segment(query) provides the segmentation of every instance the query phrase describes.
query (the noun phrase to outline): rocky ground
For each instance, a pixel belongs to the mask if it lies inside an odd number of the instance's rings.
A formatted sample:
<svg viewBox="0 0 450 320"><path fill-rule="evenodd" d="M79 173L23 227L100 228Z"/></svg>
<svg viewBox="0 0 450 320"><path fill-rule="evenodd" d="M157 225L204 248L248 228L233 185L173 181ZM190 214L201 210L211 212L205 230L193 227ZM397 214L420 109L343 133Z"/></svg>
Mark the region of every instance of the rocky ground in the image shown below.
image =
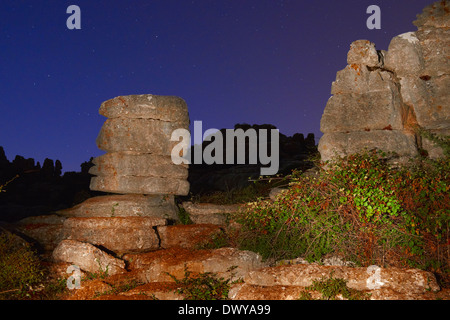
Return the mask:
<svg viewBox="0 0 450 320"><path fill-rule="evenodd" d="M81 268L80 289L66 290L62 299L75 300L181 300L186 297L176 291L183 285L174 281L174 277L181 281L184 277L187 269L192 276L209 273L217 278L229 279L231 284L227 299L236 300L296 300L308 293L310 299L321 299L321 293L310 288L314 282L331 278L345 279L348 289L365 294L361 297L377 300L423 300L450 299L450 288L440 288L435 276L431 273L415 269L364 267L354 267L336 257L324 260L322 264L308 263L301 259L273 262L263 261L258 254L233 248L205 249L220 235L232 231L220 220L226 210L231 210L230 206L185 204L185 208L201 216L203 223L188 225L168 225L158 229L159 249L145 252L126 253L119 255L108 252L85 242L73 240L62 240L52 252L50 266L54 277L67 277L77 275L66 271L69 266L76 265ZM346 299L341 294L337 294L336 299ZM209 220L214 223L204 223Z"/></svg>

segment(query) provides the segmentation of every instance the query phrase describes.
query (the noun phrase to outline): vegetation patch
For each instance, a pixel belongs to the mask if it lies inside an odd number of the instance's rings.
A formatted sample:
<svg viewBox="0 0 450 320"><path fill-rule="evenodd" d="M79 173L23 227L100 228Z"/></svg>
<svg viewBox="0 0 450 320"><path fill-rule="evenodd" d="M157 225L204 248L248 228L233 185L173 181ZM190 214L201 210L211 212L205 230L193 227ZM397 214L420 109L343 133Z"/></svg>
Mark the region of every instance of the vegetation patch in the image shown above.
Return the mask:
<svg viewBox="0 0 450 320"><path fill-rule="evenodd" d="M376 265L383 266L414 267L438 273L444 279L448 279L450 256L449 250L450 190L450 163L447 158L437 160L423 159L416 159L406 166L392 166L388 160L391 156L376 150L358 153L321 164L318 178L305 177L299 172L294 172L288 189L277 197L275 201L262 198L247 204L247 210L236 213L233 218L242 225L239 237L240 248L258 252L266 259L280 260L302 257L310 262L318 261L326 255L331 253L352 261L361 266Z"/></svg>
<svg viewBox="0 0 450 320"><path fill-rule="evenodd" d="M320 300L334 300L338 299L355 300L367 300L370 298L370 294L365 293L354 289L348 288L346 280L338 278L333 278L333 274L328 278L323 277L323 278L319 280L314 280L312 285L305 287L305 290L301 292L299 299L302 300L314 300L310 291L314 291L319 292L321 296Z"/></svg>
<svg viewBox="0 0 450 320"><path fill-rule="evenodd" d="M233 270L237 267L232 267L227 270L230 274L229 278L218 277L217 274L209 272L197 274L193 274L185 265L185 271L183 279L178 279L174 276L168 273L167 273L175 282L178 286L176 293L184 296L184 300L227 300L230 287L232 283L232 279L234 275Z"/></svg>

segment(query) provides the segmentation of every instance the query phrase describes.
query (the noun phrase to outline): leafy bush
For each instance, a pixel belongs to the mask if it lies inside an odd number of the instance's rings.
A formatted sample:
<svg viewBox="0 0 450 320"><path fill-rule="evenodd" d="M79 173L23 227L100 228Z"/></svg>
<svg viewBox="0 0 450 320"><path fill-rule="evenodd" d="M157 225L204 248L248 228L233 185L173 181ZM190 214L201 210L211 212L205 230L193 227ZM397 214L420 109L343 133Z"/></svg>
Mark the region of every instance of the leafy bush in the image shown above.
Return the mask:
<svg viewBox="0 0 450 320"><path fill-rule="evenodd" d="M264 258L281 259L292 259L300 256L310 261L317 261L327 254L339 255L360 265L377 264L383 266L411 266L448 274L449 255L450 179L450 165L448 159L417 161L406 167L393 167L388 163L386 154L379 151L368 151L343 158L338 158L325 164L327 169L322 168L318 179L305 177L298 173L294 173L295 178L287 190L280 195L275 202L263 199L249 204L247 210L236 215L235 219L242 224L240 243L242 248L259 252Z"/></svg>

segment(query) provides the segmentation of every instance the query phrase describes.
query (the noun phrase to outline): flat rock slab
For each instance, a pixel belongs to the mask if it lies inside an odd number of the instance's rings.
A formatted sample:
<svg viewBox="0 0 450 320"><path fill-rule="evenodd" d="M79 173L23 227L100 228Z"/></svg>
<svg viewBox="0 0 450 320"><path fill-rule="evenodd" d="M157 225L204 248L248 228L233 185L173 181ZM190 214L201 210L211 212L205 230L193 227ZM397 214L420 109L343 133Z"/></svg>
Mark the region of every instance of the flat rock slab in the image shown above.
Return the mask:
<svg viewBox="0 0 450 320"><path fill-rule="evenodd" d="M63 238L63 224L67 217L62 217L58 215L45 215L43 216L38 216L25 218L15 223L14 225L17 230L29 237L37 241L42 247L45 251L53 251L55 248Z"/></svg>
<svg viewBox="0 0 450 320"><path fill-rule="evenodd" d="M251 285L245 283L241 284L233 284L229 293L229 299L234 300L298 300L302 295L302 293L309 293L312 300L319 300L324 299L321 292L310 290L306 290L305 287L297 286L283 286L279 285L273 286L267 286ZM388 288L383 288L376 290L362 291L368 295L368 300L448 300L450 297L450 290L446 289L438 292L413 293L407 292L400 293ZM335 299L344 300L345 298L338 294Z"/></svg>
<svg viewBox="0 0 450 320"><path fill-rule="evenodd" d="M126 176L100 176L91 178L90 189L99 191L115 193L145 194L150 195L157 194L186 195L188 194L190 185L188 181L184 179L179 179L159 177Z"/></svg>
<svg viewBox="0 0 450 320"><path fill-rule="evenodd" d="M74 207L56 212L60 215L67 217L150 217L175 220L178 220L177 209L175 205L173 195L147 195L132 194L128 195L113 195L93 197Z"/></svg>
<svg viewBox="0 0 450 320"><path fill-rule="evenodd" d="M211 224L194 224L190 225L184 225L162 226L156 228L161 241L160 245L162 249L177 247L192 249L196 248L211 241L213 237L218 235L223 232L220 226Z"/></svg>
<svg viewBox="0 0 450 320"><path fill-rule="evenodd" d="M153 119L171 122L185 122L189 123L189 118L187 104L183 99L173 96L163 96L147 94L142 95L136 95L120 96L106 101L101 104L99 112L102 115L108 118L116 118L120 117L127 118L134 118Z"/></svg>
<svg viewBox="0 0 450 320"><path fill-rule="evenodd" d="M172 133L177 129L184 129L188 130L186 123L176 122L168 122L150 119L111 118L105 121L96 140L97 145L99 149L109 152L126 151L132 151L142 153L147 153L170 156L173 148L180 142L171 140Z"/></svg>
<svg viewBox="0 0 450 320"><path fill-rule="evenodd" d="M146 282L170 282L174 280L166 273L168 273L179 279L184 278L185 267L194 274L209 272L215 273L220 277L228 278L232 276L228 270L232 267L237 266L233 271L234 275L234 280L244 277L248 272L265 266L258 254L248 251L242 251L232 248L225 248L210 250L193 250L177 248L166 249L153 252L138 254L128 254L123 257L129 264L129 269L136 272L139 276L140 281Z"/></svg>
<svg viewBox="0 0 450 320"><path fill-rule="evenodd" d="M197 224L213 224L222 225L226 223L229 214L237 212L241 209L242 205L237 204L229 205L223 205L203 203L195 204L191 202L183 202L182 207L186 210L190 217L193 222Z"/></svg>
<svg viewBox="0 0 450 320"><path fill-rule="evenodd" d="M152 154L144 154L128 151L123 152L111 152L98 157L93 160L94 165L89 171L90 174L98 176L118 175L123 176L163 177L179 179L187 179L188 175L188 166L183 164L177 165L174 164L170 156L164 156Z"/></svg>
<svg viewBox="0 0 450 320"><path fill-rule="evenodd" d="M96 247L90 244L72 240L62 240L53 252L52 256L55 261L60 262L66 262L77 266L81 269L92 273L105 272L109 275L113 275L127 272L125 271L125 262L110 255Z"/></svg>
<svg viewBox="0 0 450 320"><path fill-rule="evenodd" d="M345 133L334 132L332 133L325 133L319 141L318 149L321 154L322 161L326 161L332 159L336 154L341 157L359 152L365 149L370 150L376 148L378 148L386 152L395 152L401 157L415 157L418 153L414 135L406 132L393 130L373 130L368 132L364 131L360 131Z"/></svg>
<svg viewBox="0 0 450 320"><path fill-rule="evenodd" d="M250 271L244 278L245 283L250 285L267 286L295 286L304 287L312 285L313 281L328 278L332 275L335 278L341 278L347 281L347 287L362 291L381 289L389 289L399 293L405 293L416 294L440 290L435 277L432 273L416 269L386 268L381 268L374 266L368 268L360 267L328 266L321 266L316 264L298 265L271 267L265 268L258 270Z"/></svg>
<svg viewBox="0 0 450 320"><path fill-rule="evenodd" d="M166 219L150 217L116 217L104 218L100 217L94 218L72 218L65 219L63 227L64 235L64 239L75 240L101 246L116 253L137 252L142 252L159 249L159 239L154 228L157 226L166 225L167 221Z"/></svg>

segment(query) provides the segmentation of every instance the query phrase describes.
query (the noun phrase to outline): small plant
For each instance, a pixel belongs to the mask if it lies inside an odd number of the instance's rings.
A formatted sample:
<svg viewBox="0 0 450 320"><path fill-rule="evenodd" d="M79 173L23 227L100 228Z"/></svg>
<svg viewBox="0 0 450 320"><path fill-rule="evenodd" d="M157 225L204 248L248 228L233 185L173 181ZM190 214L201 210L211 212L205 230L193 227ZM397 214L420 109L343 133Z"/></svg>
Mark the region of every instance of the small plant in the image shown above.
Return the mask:
<svg viewBox="0 0 450 320"><path fill-rule="evenodd" d="M119 206L119 203L116 203L112 206L111 211L111 217L115 217L115 211L117 206Z"/></svg>
<svg viewBox="0 0 450 320"><path fill-rule="evenodd" d="M87 272L85 280L101 279L105 279L107 278L109 274L109 266L108 264L104 270L100 262L97 258L96 260L99 266L98 272Z"/></svg>
<svg viewBox="0 0 450 320"><path fill-rule="evenodd" d="M318 291L321 295L321 300L335 300L339 298L343 299L352 300L368 300L371 295L354 289L348 288L346 280L339 278L333 278L332 274L328 279L324 277L319 280L314 280L312 285L305 287L305 290L301 292L299 300L313 300L311 293L308 291Z"/></svg>
<svg viewBox="0 0 450 320"><path fill-rule="evenodd" d="M180 224L184 225L188 225L193 224L193 222L190 217L189 214L183 207L179 206L178 209L178 217L180 221Z"/></svg>
<svg viewBox="0 0 450 320"><path fill-rule="evenodd" d="M416 127L416 132L421 136L429 140L442 149L444 154L446 157L450 157L450 136L442 136L431 132L431 131L422 128Z"/></svg>
<svg viewBox="0 0 450 320"><path fill-rule="evenodd" d="M185 300L227 300L232 278L234 274L233 271L236 267L230 267L227 271L231 273L230 277L227 279L221 277L217 277L217 274L209 272L193 275L191 271L190 272L185 264L184 278L180 280L171 274L167 273L175 282L179 287L176 291L176 293L183 295Z"/></svg>
<svg viewBox="0 0 450 320"><path fill-rule="evenodd" d="M15 235L4 233L0 235L0 299L19 298L30 298L34 287L40 284L44 279L44 270L36 254L32 249L29 244L18 241Z"/></svg>

